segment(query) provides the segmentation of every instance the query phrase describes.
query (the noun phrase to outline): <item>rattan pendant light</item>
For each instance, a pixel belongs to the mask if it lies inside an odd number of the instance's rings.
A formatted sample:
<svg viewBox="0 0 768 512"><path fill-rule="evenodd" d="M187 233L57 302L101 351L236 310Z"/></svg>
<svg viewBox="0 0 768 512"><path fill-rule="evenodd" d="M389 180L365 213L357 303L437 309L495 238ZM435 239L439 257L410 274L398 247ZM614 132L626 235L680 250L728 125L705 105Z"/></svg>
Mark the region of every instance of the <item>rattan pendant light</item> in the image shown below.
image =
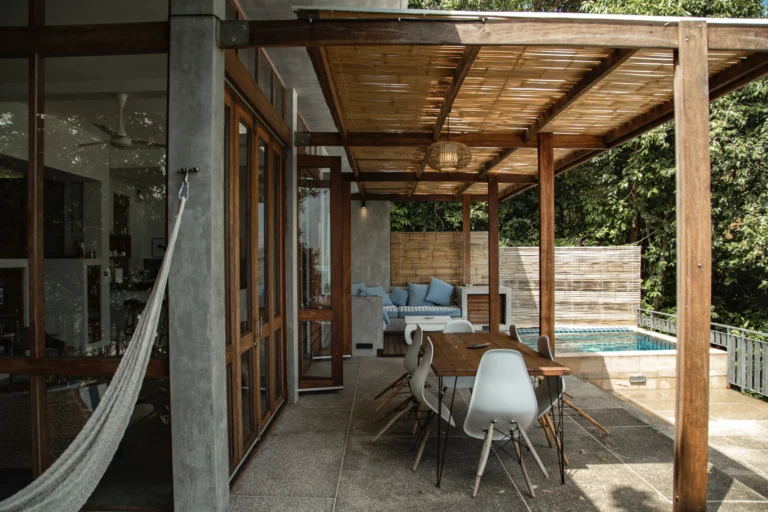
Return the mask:
<svg viewBox="0 0 768 512"><path fill-rule="evenodd" d="M448 140L434 143L427 148L424 159L427 164L433 169L439 171L452 171L462 169L469 165L472 156L470 148L464 144L452 141L450 141L450 116L448 116Z"/></svg>

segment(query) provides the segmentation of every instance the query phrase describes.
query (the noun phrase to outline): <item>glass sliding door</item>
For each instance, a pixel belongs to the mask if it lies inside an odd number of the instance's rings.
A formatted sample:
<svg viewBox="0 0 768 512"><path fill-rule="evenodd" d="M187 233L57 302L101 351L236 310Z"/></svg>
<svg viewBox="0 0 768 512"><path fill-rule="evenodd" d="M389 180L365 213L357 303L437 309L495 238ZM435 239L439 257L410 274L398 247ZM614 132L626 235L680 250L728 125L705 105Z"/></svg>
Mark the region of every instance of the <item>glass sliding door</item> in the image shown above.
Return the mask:
<svg viewBox="0 0 768 512"><path fill-rule="evenodd" d="M257 117L228 90L225 97L225 167L227 178L227 223L226 251L227 255L227 308L228 330L226 351L227 359L228 421L230 456L230 471L234 471L248 453L284 399L284 390L283 303L281 260L283 252L282 176L283 172L283 149L259 123Z"/></svg>
<svg viewBox="0 0 768 512"><path fill-rule="evenodd" d="M343 385L343 330L345 316L344 305L349 303L342 300L342 275L341 260L343 243L339 243L342 228L341 209L341 175L340 164L335 158L309 155L299 155L298 225L299 327L299 385L301 389L338 388Z"/></svg>

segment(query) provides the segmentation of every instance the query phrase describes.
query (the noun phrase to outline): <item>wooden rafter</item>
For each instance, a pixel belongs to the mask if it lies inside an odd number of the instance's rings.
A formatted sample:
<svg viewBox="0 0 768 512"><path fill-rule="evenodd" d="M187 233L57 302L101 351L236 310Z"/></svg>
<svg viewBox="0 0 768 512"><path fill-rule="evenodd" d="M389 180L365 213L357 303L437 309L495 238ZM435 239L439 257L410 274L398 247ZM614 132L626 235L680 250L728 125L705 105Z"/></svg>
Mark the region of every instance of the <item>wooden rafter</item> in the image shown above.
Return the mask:
<svg viewBox="0 0 768 512"><path fill-rule="evenodd" d="M467 46L459 62L450 86L447 92L433 130L432 138L434 142L438 140L444 124L452 109L453 104L459 92L464 81L480 51L481 46Z"/></svg>
<svg viewBox="0 0 768 512"><path fill-rule="evenodd" d="M482 168L478 174L478 181L485 179L492 170L517 150L517 148L506 148L498 154ZM465 193L474 183L467 183L467 184L460 186L455 194L456 197L459 197Z"/></svg>
<svg viewBox="0 0 768 512"><path fill-rule="evenodd" d="M523 141L529 141L556 119L559 115L607 76L638 51L634 49L616 49L604 59L594 68L587 73L569 90L545 111L537 119L527 131L523 137Z"/></svg>
<svg viewBox="0 0 768 512"><path fill-rule="evenodd" d="M344 135L336 132L297 132L297 139L307 141L304 146L322 146L331 147L338 146L361 147L426 147L433 142L431 134L420 132L391 133L387 132L348 132ZM537 148L535 140L525 141L522 135L516 133L494 132L477 132L471 133L451 134L450 140L474 147ZM553 143L555 148L564 149L602 149L606 147L602 137L591 135L555 134ZM448 140L447 134L438 136L438 140Z"/></svg>
<svg viewBox="0 0 768 512"><path fill-rule="evenodd" d="M415 194L411 195L408 193L368 193L365 198L366 201L377 201L416 202L457 202L463 200L457 197L453 194ZM486 202L488 197L486 194L468 194L471 202ZM364 199L358 194L352 194L352 200L359 200Z"/></svg>
<svg viewBox="0 0 768 512"><path fill-rule="evenodd" d="M330 72L330 67L322 47L313 46L306 49L312 63L322 91L330 112L343 141L347 138L347 131L341 111L340 102L335 82ZM343 144L349 163L356 178L360 172L351 150L350 147ZM363 185L358 182L358 188L362 196L365 197L365 191Z"/></svg>
<svg viewBox="0 0 768 512"><path fill-rule="evenodd" d="M467 183L472 184L482 182L488 182L491 176L499 183L508 183L529 184L536 183L536 175L524 174L498 173L491 175L487 175L482 176L478 173L466 172L432 172L424 173L419 176L417 172L394 172L378 171L376 172L365 172L356 177L347 174L343 176L345 181L369 182L407 182L411 183L416 182L461 183Z"/></svg>

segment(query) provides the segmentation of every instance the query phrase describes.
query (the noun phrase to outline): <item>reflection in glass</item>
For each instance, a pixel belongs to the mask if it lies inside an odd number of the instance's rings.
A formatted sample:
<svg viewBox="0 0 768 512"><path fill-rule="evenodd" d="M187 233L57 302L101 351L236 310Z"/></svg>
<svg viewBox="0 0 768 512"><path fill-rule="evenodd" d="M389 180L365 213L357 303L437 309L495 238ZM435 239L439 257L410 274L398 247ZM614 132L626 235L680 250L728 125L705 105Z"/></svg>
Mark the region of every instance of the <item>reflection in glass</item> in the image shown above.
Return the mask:
<svg viewBox="0 0 768 512"><path fill-rule="evenodd" d="M129 23L163 21L168 21L168 0L134 0L127 2L120 0L76 0L78 2L57 0L45 0L45 25L77 25L115 23Z"/></svg>
<svg viewBox="0 0 768 512"><path fill-rule="evenodd" d="M240 270L240 331L241 335L253 330L251 297L252 281L251 248L251 204L250 200L251 180L251 128L241 122L239 128L239 217Z"/></svg>
<svg viewBox="0 0 768 512"><path fill-rule="evenodd" d="M224 163L223 168L225 172L226 185L224 189L226 206L230 204L230 181L231 177L229 169L230 157L230 110L229 106L225 106L224 125ZM225 277L226 281L225 306L227 312L228 326L226 330L225 344L228 345L232 344L229 320L230 303L231 299L229 291L230 290L231 274L234 269L230 268L229 262L230 254L230 240L231 234L228 232L226 236L227 243L224 244L225 261L228 263L225 266ZM231 221L229 208L225 208L225 226L230 226Z"/></svg>
<svg viewBox="0 0 768 512"><path fill-rule="evenodd" d="M232 365L228 364L226 368L227 374L226 384L227 390L227 408L228 442L228 449L229 463L231 464L234 460L235 455L234 440L233 408L233 398Z"/></svg>
<svg viewBox="0 0 768 512"><path fill-rule="evenodd" d="M314 175L305 170L304 175L300 177L299 188L299 271L301 302L301 308L312 308L331 309L331 256L330 233L330 189L323 185L320 171L314 171Z"/></svg>
<svg viewBox="0 0 768 512"><path fill-rule="evenodd" d="M11 26L19 26L28 25L29 19L29 9L27 0L3 0L0 4L0 27Z"/></svg>
<svg viewBox="0 0 768 512"><path fill-rule="evenodd" d="M260 378L260 388L261 420L267 417L271 409L269 395L270 397L269 360L269 337L260 340L259 364Z"/></svg>
<svg viewBox="0 0 768 512"><path fill-rule="evenodd" d="M301 345L301 377L331 378L332 374L331 369L331 321L303 321L299 323L299 337Z"/></svg>
<svg viewBox="0 0 768 512"><path fill-rule="evenodd" d="M0 416L2 423L1 436L2 448L0 452L0 501L14 494L33 481L32 462L33 458L32 451L30 385L30 375L16 375L0 375Z"/></svg>
<svg viewBox="0 0 768 512"><path fill-rule="evenodd" d="M283 393L283 383L282 360L283 345L282 336L282 330L277 330L274 335L274 341L275 339L274 348L275 346L274 355L275 379L275 396L278 397Z"/></svg>
<svg viewBox="0 0 768 512"><path fill-rule="evenodd" d="M117 453L86 505L95 508L107 507L125 509L143 508L166 509L172 506L172 472L169 380L162 379L145 379L125 433L122 438ZM46 391L49 459L51 463L58 459L79 433L103 399L110 383L110 379L98 377L78 377L55 375L46 378Z"/></svg>
<svg viewBox="0 0 768 512"><path fill-rule="evenodd" d="M167 54L154 55L100 56L53 58L45 59L44 230L44 272L46 356L121 356L127 348L155 281L166 247L166 166ZM167 356L167 316L164 311L153 356ZM130 93L115 92L115 83L130 89Z"/></svg>
<svg viewBox="0 0 768 512"><path fill-rule="evenodd" d="M258 69L258 83L262 91L272 103L272 69L264 54L260 50L259 54Z"/></svg>
<svg viewBox="0 0 768 512"><path fill-rule="evenodd" d="M273 227L271 232L274 236L272 245L274 266L273 271L274 295L274 316L280 315L281 311L282 290L281 283L281 258L280 249L281 245L279 241L282 231L282 219L281 212L282 204L281 169L282 159L279 153L273 151L273 171L270 177L272 192L273 218Z"/></svg>
<svg viewBox="0 0 768 512"><path fill-rule="evenodd" d="M241 355L241 403L243 442L246 442L251 434L255 431L255 419L253 407L254 378L253 375L253 349L249 349Z"/></svg>
<svg viewBox="0 0 768 512"><path fill-rule="evenodd" d="M271 242L265 226L269 226L268 213L266 206L267 193L266 182L266 174L268 170L268 157L269 145L259 137L258 145L259 149L258 158L258 268L258 293L260 321L265 324L269 319L269 308L267 290L268 290L267 273L267 267L268 249Z"/></svg>
<svg viewBox="0 0 768 512"><path fill-rule="evenodd" d="M4 72L0 74L0 151L0 285L3 295L0 305L0 356L25 355L29 347L27 338L28 326L28 300L26 284L28 220L27 208L28 166L28 114L27 91L28 61L24 59L0 59L0 67Z"/></svg>

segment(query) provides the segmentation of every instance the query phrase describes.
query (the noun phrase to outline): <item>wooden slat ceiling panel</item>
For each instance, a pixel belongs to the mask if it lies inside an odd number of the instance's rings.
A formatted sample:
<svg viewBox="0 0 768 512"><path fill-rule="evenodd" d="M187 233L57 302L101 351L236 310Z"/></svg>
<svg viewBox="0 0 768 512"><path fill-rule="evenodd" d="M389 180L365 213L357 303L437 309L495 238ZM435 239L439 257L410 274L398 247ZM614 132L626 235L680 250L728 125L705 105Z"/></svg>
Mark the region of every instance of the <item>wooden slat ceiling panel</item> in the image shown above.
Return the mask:
<svg viewBox="0 0 768 512"><path fill-rule="evenodd" d="M493 170L494 173L501 172L515 174L538 174L538 158L536 149L528 148L520 148L508 158L498 165ZM554 153L554 157L555 161L565 156L573 150L565 149L555 148Z"/></svg>
<svg viewBox="0 0 768 512"><path fill-rule="evenodd" d="M610 50L595 48L501 47L483 47L475 61L454 103L451 115L451 132L506 131L521 132L528 128L546 109L578 82L580 78L597 65L610 54Z"/></svg>
<svg viewBox="0 0 768 512"><path fill-rule="evenodd" d="M341 115L349 131L430 131L435 123L444 97L464 49L460 46L407 46L401 47L393 46L363 47L326 47L333 75L341 97Z"/></svg>

